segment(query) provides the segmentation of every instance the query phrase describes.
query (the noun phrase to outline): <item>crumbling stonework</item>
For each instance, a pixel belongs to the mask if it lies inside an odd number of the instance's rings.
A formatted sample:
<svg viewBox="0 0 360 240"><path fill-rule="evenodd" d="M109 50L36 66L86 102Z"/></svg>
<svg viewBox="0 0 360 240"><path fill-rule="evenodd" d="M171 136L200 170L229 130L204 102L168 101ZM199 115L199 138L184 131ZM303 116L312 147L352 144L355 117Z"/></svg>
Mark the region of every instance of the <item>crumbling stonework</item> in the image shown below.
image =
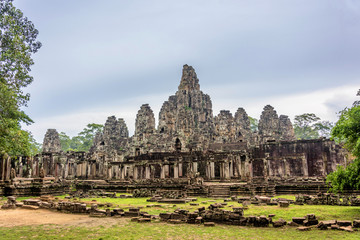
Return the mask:
<svg viewBox="0 0 360 240"><path fill-rule="evenodd" d="M21 157L16 160L0 158L0 179L4 182L11 180L10 176L23 177L44 178L52 176L56 179L96 180L103 187L115 186L119 188L134 184L142 188L152 186L180 188L194 184L194 179L201 179L206 182L213 179L249 183L246 187L238 187L239 191L252 193L259 192L274 193L276 184L283 184L279 189L285 192L289 189L299 189L298 185L305 186L301 181L302 178L323 178L329 173L335 170L337 165L346 165L345 151L332 141L323 139L295 141L293 125L286 115L278 115L271 105L265 106L259 121L258 132L251 132L249 117L243 108L239 108L234 115L229 111L223 110L214 118L210 96L202 92L194 69L190 66L184 65L178 91L164 102L159 113L159 122L156 130L154 114L148 104L142 105L136 117L135 134L130 137L125 123L123 119L112 116L107 119L102 133L98 133L89 152L61 152L59 137L55 129L49 129L44 138L43 153L31 158ZM214 195L228 195L232 190L228 187L211 187L209 191ZM200 187L198 191L206 195L207 188ZM11 167L16 170L11 175ZM114 181L107 184L104 180ZM318 182L314 180L316 188Z"/></svg>
<svg viewBox="0 0 360 240"><path fill-rule="evenodd" d="M151 134L155 133L155 118L153 112L148 104L143 104L138 112L137 117L136 115L135 130L135 136L137 137L143 135Z"/></svg>
<svg viewBox="0 0 360 240"><path fill-rule="evenodd" d="M215 138L214 142L217 143L229 143L234 142L236 134L235 131L236 130L234 125L235 125L234 119L230 111L225 110L221 110L219 114L215 117L214 121L215 125Z"/></svg>
<svg viewBox="0 0 360 240"><path fill-rule="evenodd" d="M122 154L126 145L128 141L129 134L128 129L125 122L122 118L116 119L115 115L107 118L107 120L104 126L103 133L97 133L94 140L89 152L94 155L95 158L105 160L105 158L110 160L119 159L118 156Z"/></svg>
<svg viewBox="0 0 360 240"><path fill-rule="evenodd" d="M235 123L235 141L240 142L246 142L250 145L254 145L254 139L253 134L250 127L250 121L248 116L246 112L243 108L238 108L237 113L236 111L234 119Z"/></svg>
<svg viewBox="0 0 360 240"><path fill-rule="evenodd" d="M61 147L59 135L56 129L48 129L45 135L43 143L42 150L44 152L59 152L61 151Z"/></svg>
<svg viewBox="0 0 360 240"><path fill-rule="evenodd" d="M279 120L279 124L280 140L285 141L291 141L295 140L295 136L294 129L290 120L287 115L280 115Z"/></svg>

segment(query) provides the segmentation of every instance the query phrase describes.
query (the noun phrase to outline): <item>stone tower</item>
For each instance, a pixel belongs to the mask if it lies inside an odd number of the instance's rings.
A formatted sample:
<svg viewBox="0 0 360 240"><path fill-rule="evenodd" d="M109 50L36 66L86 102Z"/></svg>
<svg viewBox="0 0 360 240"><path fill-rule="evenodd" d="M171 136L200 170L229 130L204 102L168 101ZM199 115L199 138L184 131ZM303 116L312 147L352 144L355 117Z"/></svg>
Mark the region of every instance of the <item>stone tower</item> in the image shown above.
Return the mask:
<svg viewBox="0 0 360 240"><path fill-rule="evenodd" d="M155 132L155 119L154 114L152 110L148 104L143 104L138 112L136 117L135 128L135 136L138 136L142 134L147 135L147 134L151 134Z"/></svg>
<svg viewBox="0 0 360 240"><path fill-rule="evenodd" d="M234 119L230 111L226 110L221 110L219 114L214 118L215 130L215 143L229 143L234 141L235 136L235 132Z"/></svg>
<svg viewBox="0 0 360 240"><path fill-rule="evenodd" d="M262 114L259 121L258 127L259 131L260 141L263 143L270 141L278 141L280 137L279 126L279 118L276 112L272 106L270 105L266 105L263 110Z"/></svg>
<svg viewBox="0 0 360 240"><path fill-rule="evenodd" d="M237 113L236 111L234 119L235 123L235 129L236 133L235 137L235 141L240 142L245 141L249 144L253 144L254 140L253 139L253 134L250 127L250 121L248 115L244 109L245 108L238 108Z"/></svg>
<svg viewBox="0 0 360 240"><path fill-rule="evenodd" d="M115 157L119 154L121 154L125 147L128 141L129 134L128 129L125 122L123 118L116 119L116 116L109 116L105 123L104 128L102 133L97 133L94 139L92 147L90 148L90 152L93 153L97 152L98 153L104 153L106 156L106 158L110 158Z"/></svg>
<svg viewBox="0 0 360 240"><path fill-rule="evenodd" d="M199 81L194 69L191 66L185 65L183 67L181 81L178 90L174 96L170 96L168 100L163 105L159 114L159 123L158 130L160 134L178 135L179 137L177 141L181 141L182 143L192 141L200 141L203 143L210 140L214 132L214 128L212 108L212 104L209 95L203 93L200 89Z"/></svg>
<svg viewBox="0 0 360 240"><path fill-rule="evenodd" d="M42 152L59 152L61 151L61 147L60 138L58 133L56 129L48 129L46 133L43 141Z"/></svg>
<svg viewBox="0 0 360 240"><path fill-rule="evenodd" d="M280 136L280 140L287 141L291 141L296 140L293 126L288 116L284 115L280 115L279 120L279 126Z"/></svg>
<svg viewBox="0 0 360 240"><path fill-rule="evenodd" d="M263 143L275 141L290 141L295 140L295 136L293 127L291 122L288 116L282 115L279 118L276 112L272 106L269 105L265 106L259 121L259 126L258 124L259 132L260 142Z"/></svg>

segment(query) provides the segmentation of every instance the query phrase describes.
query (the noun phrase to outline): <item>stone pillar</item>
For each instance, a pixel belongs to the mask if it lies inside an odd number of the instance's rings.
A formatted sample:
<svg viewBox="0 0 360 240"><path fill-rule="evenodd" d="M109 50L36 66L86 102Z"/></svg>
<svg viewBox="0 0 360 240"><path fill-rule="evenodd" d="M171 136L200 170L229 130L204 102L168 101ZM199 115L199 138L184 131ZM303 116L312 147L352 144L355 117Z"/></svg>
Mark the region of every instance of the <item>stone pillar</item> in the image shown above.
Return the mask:
<svg viewBox="0 0 360 240"><path fill-rule="evenodd" d="M309 172L308 167L307 160L305 155L304 155L301 157L302 159L303 175L304 177L308 177L309 176Z"/></svg>
<svg viewBox="0 0 360 240"><path fill-rule="evenodd" d="M151 167L147 166L145 168L145 179L150 179L150 168Z"/></svg>
<svg viewBox="0 0 360 240"><path fill-rule="evenodd" d="M230 160L229 173L229 178L230 178L234 176L233 172L234 174L234 163L233 165L234 160Z"/></svg>
<svg viewBox="0 0 360 240"><path fill-rule="evenodd" d="M226 179L230 179L230 171L229 162L227 161L226 160L223 164L223 177Z"/></svg>
<svg viewBox="0 0 360 240"><path fill-rule="evenodd" d="M18 177L23 177L23 170L22 157L19 157L19 173Z"/></svg>
<svg viewBox="0 0 360 240"><path fill-rule="evenodd" d="M179 163L178 165L179 173L179 177L183 177L183 174L182 163Z"/></svg>
<svg viewBox="0 0 360 240"><path fill-rule="evenodd" d="M177 164L175 162L174 167L174 177L176 180L179 176L179 168Z"/></svg>
<svg viewBox="0 0 360 240"><path fill-rule="evenodd" d="M214 162L210 162L210 178L213 179L215 178L215 163Z"/></svg>
<svg viewBox="0 0 360 240"><path fill-rule="evenodd" d="M198 163L197 162L193 162L193 172L196 173L198 172Z"/></svg>
<svg viewBox="0 0 360 240"><path fill-rule="evenodd" d="M290 167L287 160L285 158L284 161L284 177L287 178L290 176Z"/></svg>
<svg viewBox="0 0 360 240"><path fill-rule="evenodd" d="M161 165L161 173L160 178L163 179L165 178L165 170L164 165Z"/></svg>
<svg viewBox="0 0 360 240"><path fill-rule="evenodd" d="M121 170L121 179L124 179L125 177L125 166L121 166L120 170L121 168L120 172Z"/></svg>
<svg viewBox="0 0 360 240"><path fill-rule="evenodd" d="M169 165L164 165L164 174L165 178L169 178L170 173L169 168L170 168Z"/></svg>
<svg viewBox="0 0 360 240"><path fill-rule="evenodd" d="M138 179L138 169L139 167L138 166L134 166L133 169L133 178L134 180Z"/></svg>

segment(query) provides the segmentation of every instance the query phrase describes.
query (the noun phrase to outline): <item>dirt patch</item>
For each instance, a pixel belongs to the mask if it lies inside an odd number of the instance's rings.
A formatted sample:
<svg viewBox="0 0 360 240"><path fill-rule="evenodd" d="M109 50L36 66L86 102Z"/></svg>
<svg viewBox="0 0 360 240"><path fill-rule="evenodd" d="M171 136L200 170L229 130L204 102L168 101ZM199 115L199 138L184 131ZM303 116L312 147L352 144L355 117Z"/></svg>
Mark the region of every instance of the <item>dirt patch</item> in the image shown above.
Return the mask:
<svg viewBox="0 0 360 240"><path fill-rule="evenodd" d="M16 209L12 210L0 210L0 227L9 227L29 225L35 225L52 224L68 226L76 225L77 226L81 225L90 227L95 226L103 226L110 227L114 225L124 225L130 220L125 218L92 218L87 215L79 214L70 214L64 213L41 209L39 210Z"/></svg>

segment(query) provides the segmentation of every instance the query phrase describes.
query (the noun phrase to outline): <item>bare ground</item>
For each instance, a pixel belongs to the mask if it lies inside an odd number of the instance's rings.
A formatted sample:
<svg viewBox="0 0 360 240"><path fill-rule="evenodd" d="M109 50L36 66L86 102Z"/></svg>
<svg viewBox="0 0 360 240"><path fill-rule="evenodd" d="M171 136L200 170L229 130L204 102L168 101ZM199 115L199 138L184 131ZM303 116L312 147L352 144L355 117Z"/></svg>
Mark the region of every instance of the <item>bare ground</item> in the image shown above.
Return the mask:
<svg viewBox="0 0 360 240"><path fill-rule="evenodd" d="M103 225L101 226L109 227L113 225L123 225L127 223L127 219L121 218L93 218L88 215L78 214L70 214L47 210L41 209L37 210L19 209L11 209L9 210L0 210L0 227L10 227L30 225L34 225L53 224L67 226L77 226L81 225L90 227Z"/></svg>

